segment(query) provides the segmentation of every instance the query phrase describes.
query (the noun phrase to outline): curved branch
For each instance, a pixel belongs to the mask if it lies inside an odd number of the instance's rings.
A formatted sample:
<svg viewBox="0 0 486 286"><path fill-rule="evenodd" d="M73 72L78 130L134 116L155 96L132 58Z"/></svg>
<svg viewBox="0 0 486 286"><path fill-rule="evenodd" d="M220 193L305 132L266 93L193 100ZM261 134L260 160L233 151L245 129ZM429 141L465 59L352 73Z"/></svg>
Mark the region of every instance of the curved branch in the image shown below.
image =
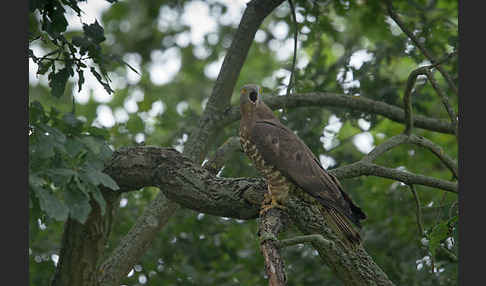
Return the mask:
<svg viewBox="0 0 486 286"><path fill-rule="evenodd" d="M189 137L185 147L184 153L196 162L201 162L205 156L210 138L212 133L216 131L215 125L217 125L224 110L230 106L230 100L238 77L256 33L263 21L275 8L281 4L285 0L253 0L248 3L236 32L235 33L231 45L228 49L212 91L200 120L198 126Z"/></svg>
<svg viewBox="0 0 486 286"><path fill-rule="evenodd" d="M290 97L280 96L264 96L264 102L272 109L276 109L284 106L289 107L324 106L340 107L359 111L381 115L396 122L405 123L405 112L403 108L377 101L361 96L358 97L340 94L323 92L316 92L314 93L294 94ZM445 120L427 117L420 115L415 115L413 121L414 126L417 127L442 133L455 134L455 127L449 122ZM220 122L221 126L235 121L240 119L240 111L238 105L228 110L225 117Z"/></svg>
<svg viewBox="0 0 486 286"><path fill-rule="evenodd" d="M440 159L445 166L450 170L455 178L459 178L457 163L444 152L442 148L431 141L421 136L413 135L408 136L404 134L400 134L392 137L376 147L361 160L362 162L366 163L370 163L377 159L381 155L391 149L399 145L407 143L414 144L429 150Z"/></svg>
<svg viewBox="0 0 486 286"><path fill-rule="evenodd" d="M121 241L99 268L99 272L98 281L99 285L120 285L121 279L127 275L132 267L136 264L141 256L149 249L154 238L158 233L166 224L171 216L179 207L178 205L170 202L163 196L158 196L144 209L144 213L139 217L130 230L127 235L124 236Z"/></svg>
<svg viewBox="0 0 486 286"><path fill-rule="evenodd" d="M425 75L428 70L428 66L423 66L425 67L420 67L411 72L408 78L406 87L403 98L405 110L405 120L406 128L404 132L405 134L410 135L413 128L413 112L411 96L412 96L412 91L415 84L416 80L419 75Z"/></svg>
<svg viewBox="0 0 486 286"><path fill-rule="evenodd" d="M457 183L413 173L381 166L375 164L359 161L358 162L328 171L340 178L351 178L365 175L369 175L387 178L402 182L406 184L417 184L440 189L454 193L458 193L457 188Z"/></svg>
<svg viewBox="0 0 486 286"><path fill-rule="evenodd" d="M160 188L161 192L169 199L177 204L196 211L213 215L243 219L252 219L257 217L267 188L265 181L260 178L218 178L182 154L171 148L163 148L151 146L137 146L118 150L105 170L117 183L122 191L136 190L146 186L155 186ZM300 220L299 227L304 234L321 234L326 240L330 240L334 244L314 242L313 244L330 267L335 270L343 281L356 281L364 273L375 275L377 279L385 279L378 266L374 265L371 258L361 249L356 253L341 248L339 238L330 234L332 230L326 227L324 221L312 208L308 203L308 199L297 198L289 201L289 209L293 222ZM401 181L407 184L420 184L438 188L457 193L457 184L442 180L383 167L361 161L350 165L331 170L331 173L341 179L365 175L374 175ZM156 220L144 219L148 216L142 215L139 219L146 223L137 223L128 236L122 241L133 241L130 245L122 243L110 257L119 257L122 253L125 261L136 261L144 250L134 249L152 241L163 223L168 216L159 216L156 210L152 216ZM102 265L104 270L119 273L126 271L128 263L115 267L105 267L110 259ZM104 277L109 281L112 274L106 273ZM369 267L365 270L356 270L360 267ZM363 285L350 282L346 285ZM136 231L144 227L150 230ZM388 282L380 285L391 285ZM369 269L370 262L374 266ZM150 206L145 212L150 212ZM319 232L314 231L319 228Z"/></svg>
<svg viewBox="0 0 486 286"><path fill-rule="evenodd" d="M426 74L431 84L436 91L442 102L450 118L452 123L456 128L456 135L457 133L457 128L458 124L457 121L457 116L454 111L451 105L450 105L448 97L447 97L439 86L429 69L426 69Z"/></svg>
<svg viewBox="0 0 486 286"><path fill-rule="evenodd" d="M263 179L235 178L218 178L174 149L148 146L138 146L130 148L124 148L116 152L115 156L106 171L117 182L121 189L133 188L138 189L144 186L157 186L171 200L183 206L199 212L221 216L245 219L257 218L264 195L267 191L267 187ZM380 268L375 264L370 256L362 248L354 249L348 249L326 224L315 204L309 204L309 198L301 198L299 194L291 194L287 205L289 216L304 234L320 234L328 241L333 242L322 244L317 242L312 245L317 248L324 260L346 285L393 285ZM140 170L146 170L147 174L140 176ZM135 257L123 257L132 260L137 256L129 253Z"/></svg>

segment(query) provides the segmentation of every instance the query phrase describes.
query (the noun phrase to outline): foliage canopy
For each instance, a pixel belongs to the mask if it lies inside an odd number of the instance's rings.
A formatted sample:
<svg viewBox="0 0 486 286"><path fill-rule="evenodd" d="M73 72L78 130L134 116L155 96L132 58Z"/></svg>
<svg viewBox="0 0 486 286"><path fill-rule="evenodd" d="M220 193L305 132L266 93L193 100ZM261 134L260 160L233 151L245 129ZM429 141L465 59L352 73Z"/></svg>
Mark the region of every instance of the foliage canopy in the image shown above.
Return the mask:
<svg viewBox="0 0 486 286"><path fill-rule="evenodd" d="M187 138L197 128L219 70L245 6L239 1L110 1L98 20L81 24L80 29L69 28L84 15L83 10L95 1L55 0L30 0L29 25L29 64L31 73L36 72L29 85L29 264L31 285L47 285L55 270L54 256L59 258L63 224L69 217L84 224L95 203L104 212L106 204L100 188L118 189L118 184L102 170L117 148L139 144L173 147L182 152ZM295 93L324 92L360 96L403 108L403 97L410 72L431 62L390 17L381 1L311 1L295 0L299 48L293 89ZM362 231L366 249L396 285L457 285L457 219L457 194L416 184L424 235L417 225L416 199L406 184L379 177L366 176L342 180L344 187L368 215ZM181 285L261 285L265 283L263 260L259 252L256 221L217 217L183 209L175 214L128 277L122 280L123 284ZM404 125L377 114L332 106L312 106L289 108L275 110L284 123L297 133L330 170L359 161L371 148L404 131ZM232 105L237 105L239 87L247 83L261 84L267 97L285 94L291 68L294 24L287 1L266 18L256 35L233 92ZM393 1L394 8L415 37L456 81L457 77L458 13L457 1L442 0ZM289 285L341 285L330 270L322 265L313 248L306 244L283 250ZM429 150L412 145L400 145L376 160L381 165L445 180L453 180L451 173ZM159 190L152 186L122 194L106 251L112 251ZM434 88L425 77L419 77L412 93L412 107L415 114L449 120L449 116ZM259 175L242 152L233 152L219 173L220 177L255 177ZM413 132L440 145L449 157L458 158L456 135L415 128ZM238 135L238 122L234 121L219 129L210 139L208 159L227 138ZM457 111L457 95L441 74L434 69L433 76ZM291 228L285 235L292 236L298 232Z"/></svg>

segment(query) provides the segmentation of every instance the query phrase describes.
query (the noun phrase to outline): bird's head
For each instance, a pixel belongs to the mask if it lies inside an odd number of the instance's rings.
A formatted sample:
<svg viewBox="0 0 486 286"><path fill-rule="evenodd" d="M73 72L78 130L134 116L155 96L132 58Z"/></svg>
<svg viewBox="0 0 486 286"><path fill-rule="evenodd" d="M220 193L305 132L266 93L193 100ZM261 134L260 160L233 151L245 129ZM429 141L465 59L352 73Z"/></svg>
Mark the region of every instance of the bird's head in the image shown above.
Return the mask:
<svg viewBox="0 0 486 286"><path fill-rule="evenodd" d="M261 96L262 98L262 90L260 86L253 84L247 84L242 87L240 91L240 108L242 115L250 116L255 113L256 107L262 103Z"/></svg>

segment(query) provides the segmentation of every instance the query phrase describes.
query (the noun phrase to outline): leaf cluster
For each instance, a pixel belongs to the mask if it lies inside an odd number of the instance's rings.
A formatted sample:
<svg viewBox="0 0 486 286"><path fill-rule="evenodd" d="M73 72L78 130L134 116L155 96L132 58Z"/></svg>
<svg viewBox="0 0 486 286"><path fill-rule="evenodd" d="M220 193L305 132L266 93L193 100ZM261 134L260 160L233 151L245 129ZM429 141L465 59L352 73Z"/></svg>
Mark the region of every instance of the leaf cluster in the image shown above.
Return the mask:
<svg viewBox="0 0 486 286"><path fill-rule="evenodd" d="M47 113L40 103L36 101L29 105L29 176L30 204L33 209L37 208L49 218L59 221L64 221L69 217L84 224L92 208L90 202L94 199L104 214L106 203L99 188L104 187L114 190L120 189L115 181L103 171L106 160L111 159L112 151L105 141L106 131L92 126L88 127L71 113L60 114L54 107Z"/></svg>

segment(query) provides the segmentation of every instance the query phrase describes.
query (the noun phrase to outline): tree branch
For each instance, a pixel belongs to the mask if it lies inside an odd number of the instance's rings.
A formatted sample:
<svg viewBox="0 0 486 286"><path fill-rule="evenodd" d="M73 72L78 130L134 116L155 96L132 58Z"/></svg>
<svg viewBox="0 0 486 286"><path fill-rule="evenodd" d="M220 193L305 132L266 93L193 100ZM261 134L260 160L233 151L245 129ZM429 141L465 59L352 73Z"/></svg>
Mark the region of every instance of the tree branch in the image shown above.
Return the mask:
<svg viewBox="0 0 486 286"><path fill-rule="evenodd" d="M447 97L439 86L429 69L426 69L425 71L428 79L433 87L436 91L442 102L450 118L452 123L455 127L455 133L457 136L457 129L458 125L457 120L457 116L449 102L448 97Z"/></svg>
<svg viewBox="0 0 486 286"><path fill-rule="evenodd" d="M270 108L277 109L284 106L289 107L324 106L340 107L348 109L377 114L399 123L405 123L405 113L404 109L396 106L387 104L379 101L372 100L362 96L359 97L333 93L321 92L296 94L289 97L281 96L265 96L264 101ZM420 115L415 115L413 121L413 126L442 133L455 134L455 127L445 120L427 117ZM240 111L237 105L225 112L225 116L220 122L220 127L240 119Z"/></svg>
<svg viewBox="0 0 486 286"><path fill-rule="evenodd" d="M433 64L438 64L437 60L429 53L423 44L419 42L416 38L403 23L397 13L393 10L392 1L388 0L387 3L387 10L390 16L397 24L406 35L411 39L415 46L419 48L423 55ZM441 65L437 65L437 68L444 78L455 94L458 94L458 90L449 74L445 71Z"/></svg>
<svg viewBox="0 0 486 286"><path fill-rule="evenodd" d="M410 135L413 128L413 111L411 97L412 91L415 84L416 80L419 75L425 75L429 67L420 67L411 72L408 78L406 88L404 94L403 99L405 110L405 122L406 128L404 132L405 134Z"/></svg>
<svg viewBox="0 0 486 286"><path fill-rule="evenodd" d="M227 139L223 145L218 148L213 156L205 163L203 167L211 173L211 174L216 175L220 170L231 154L236 150L240 150L241 146L239 137L234 136Z"/></svg>
<svg viewBox="0 0 486 286"><path fill-rule="evenodd" d="M424 230L422 219L422 214L421 205L419 197L417 193L414 185L409 185L409 187L411 191L415 201L416 205L416 214L417 224L420 236L420 238L424 236L425 233Z"/></svg>
<svg viewBox="0 0 486 286"><path fill-rule="evenodd" d="M256 178L222 178L216 177L203 168L175 150L171 149L148 146L139 146L128 148L123 148L117 151L106 172L116 180L121 189L126 190L130 188L137 189L146 186L157 186L170 199L185 207L196 211L214 215L244 219L252 219L257 217L264 195L267 191L264 180ZM332 230L326 227L323 218L318 214L318 210L313 210L308 198L299 198L295 193L289 203L289 214L293 221L298 223L299 227L304 234L321 234L327 240L332 241L333 245L315 242L313 244L326 262L338 275L348 285L364 285L356 282L360 274L373 272L372 276L387 282L386 276L362 249L356 253L349 250L341 249L339 236L331 236ZM423 184L456 192L456 184L441 180L378 166L373 164L359 162L330 171L339 178L344 178L365 175L377 175L401 181L408 184ZM134 258L123 257L128 260L134 259L138 254L131 254ZM381 285L390 285L390 281L383 284L375 283ZM140 174L141 170L145 170L147 174ZM359 267L367 267L367 271L360 269Z"/></svg>
<svg viewBox="0 0 486 286"><path fill-rule="evenodd" d="M265 270L269 280L269 286L282 286L286 285L286 275L284 269L284 263L280 254L280 250L278 246L278 236L284 227L282 217L283 213L280 209L272 208L260 215L258 226L258 234L260 242L260 247L265 263ZM269 205L270 200L265 200L264 205Z"/></svg>
<svg viewBox="0 0 486 286"><path fill-rule="evenodd" d="M307 235L294 237L283 240L278 241L277 247L282 248L283 248L297 244L304 243L311 243L324 244L328 244L330 248L334 242L325 239L322 235L318 234L313 234L311 235Z"/></svg>
<svg viewBox="0 0 486 286"><path fill-rule="evenodd" d="M121 189L133 188L138 189L144 186L157 186L171 200L185 207L196 211L214 215L244 219L257 218L264 195L267 191L267 187L263 179L239 178L224 178L216 177L203 168L175 150L170 148L161 148L150 146L138 146L129 148L123 148L117 151L106 172L117 182ZM392 285L384 273L372 260L364 249L352 250L348 249L326 224L315 204L309 204L309 198L298 197L302 194L291 194L287 205L290 218L296 223L304 234L319 234L333 243L321 244L317 242L313 244L318 250L325 261L346 285ZM132 172L133 168L145 170L149 173L141 176L138 172ZM131 251L126 253L135 257L123 257L128 260L136 260L137 254Z"/></svg>
<svg viewBox="0 0 486 286"><path fill-rule="evenodd" d="M457 188L457 183L413 173L381 166L375 164L359 161L352 164L328 171L340 178L351 178L365 175L369 175L387 178L402 182L406 184L417 184L440 189L454 193L458 193Z"/></svg>
<svg viewBox="0 0 486 286"><path fill-rule="evenodd" d="M248 3L237 30L225 57L219 74L200 121L198 128L193 131L185 145L184 153L188 155L194 162L200 163L206 154L210 136L216 130L216 126L224 109L229 106L231 95L255 34L265 17L285 0L266 0L258 1L254 0ZM125 252L130 253L132 257L130 261L138 261L147 248L139 249L137 245L149 245L159 231L166 223L160 223L158 227L147 227L138 224L149 220L154 217L166 220L180 207L175 201L169 201L161 208L155 207L161 202L165 200L163 193L168 191L161 188L162 190L139 218L129 234L122 240L133 242L126 246ZM132 181L127 181L122 177L118 177L123 186L127 190L139 189L135 187L147 186L141 182L152 184L151 178L144 177L145 173L152 177L154 169L143 172L142 177L132 177ZM142 166L124 160L123 154L119 153L119 159L128 166L132 166L134 171L139 170ZM129 263L110 268L122 273ZM143 163L148 159L142 154L137 154L136 159ZM111 256L118 256L123 252L123 248L117 248ZM247 215L247 210L243 210L241 216ZM154 208L155 214L150 208ZM150 156L151 152L146 153Z"/></svg>
<svg viewBox="0 0 486 286"><path fill-rule="evenodd" d="M201 162L207 151L208 143L212 133L216 131L215 127L220 120L224 110L230 106L230 100L238 77L256 33L263 21L275 8L281 4L285 0L253 0L248 3L233 39L231 45L226 54L223 63L204 111L197 127L189 137L185 147L185 153L196 162Z"/></svg>
<svg viewBox="0 0 486 286"><path fill-rule="evenodd" d="M120 285L120 280L128 274L133 265L137 263L142 255L149 249L154 238L166 224L171 216L178 209L178 205L170 202L163 196L158 196L144 209L144 213L139 217L130 230L122 239L116 248L102 264L99 268L100 275L98 277L98 281L99 285Z"/></svg>
<svg viewBox="0 0 486 286"><path fill-rule="evenodd" d="M380 156L389 150L399 145L407 143L410 144L414 144L429 150L440 159L445 166L450 170L455 178L458 178L458 170L457 163L451 158L446 154L442 148L431 141L421 136L413 135L408 136L404 134L400 134L390 138L381 144L376 147L361 160L361 161L366 163L370 163L376 160Z"/></svg>

